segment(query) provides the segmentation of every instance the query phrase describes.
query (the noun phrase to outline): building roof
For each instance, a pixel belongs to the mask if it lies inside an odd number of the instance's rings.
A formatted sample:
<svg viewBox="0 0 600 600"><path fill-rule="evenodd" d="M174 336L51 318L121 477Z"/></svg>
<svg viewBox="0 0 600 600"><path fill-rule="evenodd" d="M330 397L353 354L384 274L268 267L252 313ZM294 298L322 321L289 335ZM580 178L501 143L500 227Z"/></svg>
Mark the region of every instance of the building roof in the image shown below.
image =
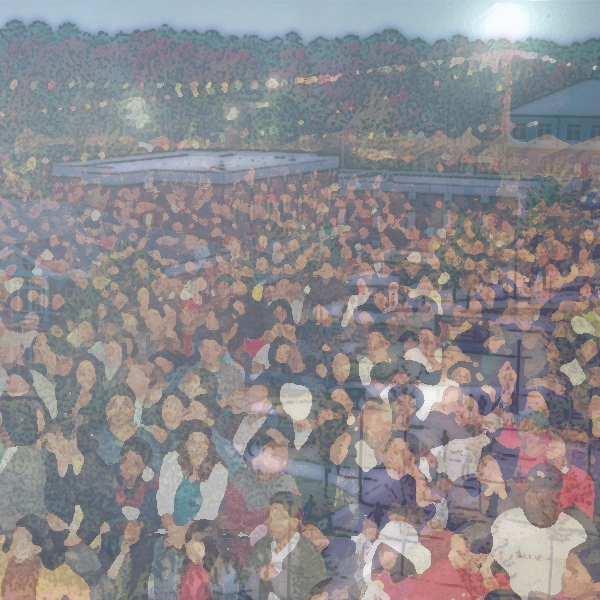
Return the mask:
<svg viewBox="0 0 600 600"><path fill-rule="evenodd" d="M105 160L98 160L57 164L53 168L53 175L61 177L72 177L79 178L86 183L109 185L134 185L144 183L148 185L154 182L230 184L241 181L247 176L250 169L255 169L254 179L260 179L338 168L339 158L308 153L292 152L232 151L183 151L179 152L132 156Z"/></svg>
<svg viewBox="0 0 600 600"><path fill-rule="evenodd" d="M588 80L549 95L511 110L511 116L561 116L584 117L600 117L600 80Z"/></svg>

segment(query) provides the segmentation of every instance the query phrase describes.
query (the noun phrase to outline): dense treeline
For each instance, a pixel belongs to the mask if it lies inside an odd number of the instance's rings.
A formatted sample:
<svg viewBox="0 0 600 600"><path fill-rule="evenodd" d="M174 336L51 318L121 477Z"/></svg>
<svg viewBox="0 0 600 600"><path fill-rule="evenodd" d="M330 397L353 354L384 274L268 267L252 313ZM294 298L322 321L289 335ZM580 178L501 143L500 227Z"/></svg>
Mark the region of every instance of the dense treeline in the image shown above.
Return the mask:
<svg viewBox="0 0 600 600"><path fill-rule="evenodd" d="M512 100L514 106L599 74L594 64L600 52L600 39L564 46L538 39L512 44L505 41L480 42L459 36L429 44L420 39L409 40L393 29L362 39L353 35L329 40L318 38L305 45L295 32L268 40L253 36L222 36L217 32L175 31L167 27L129 34L84 33L67 23L54 30L40 21L27 26L15 20L0 31L0 143L7 154L2 164L17 157L14 168L21 168L32 155L42 171L41 159L76 159L141 151L139 145L163 136L173 145L185 140L196 140L194 147L212 145L279 147L305 137L342 133L363 136L433 135L437 130L454 139L471 129L474 134L485 139L498 134L505 96L502 57L512 50L529 53L511 60Z"/></svg>

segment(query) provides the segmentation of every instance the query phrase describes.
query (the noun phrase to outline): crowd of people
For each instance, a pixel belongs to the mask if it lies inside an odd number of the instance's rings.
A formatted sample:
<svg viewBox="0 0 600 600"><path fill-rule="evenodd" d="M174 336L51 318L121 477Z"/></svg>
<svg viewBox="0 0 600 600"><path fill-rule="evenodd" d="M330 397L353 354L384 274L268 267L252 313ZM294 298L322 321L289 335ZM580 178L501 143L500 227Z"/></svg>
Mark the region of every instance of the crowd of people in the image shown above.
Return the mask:
<svg viewBox="0 0 600 600"><path fill-rule="evenodd" d="M139 303L116 319L108 312L109 284L93 280L101 303L81 310L79 320L41 333L33 313L21 323L33 360L15 361L5 353L0 435L0 597L6 600L54 599L85 600L204 600L210 598L266 600L332 600L589 599L600 596L600 549L598 542L599 412L591 377L589 413L573 400L582 363L593 372L597 350L594 341L600 304L591 277L578 283L578 298L569 306L533 289L542 276L532 277L527 305L513 300L527 287L516 273L479 286L463 307L439 292L439 261L404 260L411 286L402 286L380 268L357 268L380 260L358 244L346 257L356 284L349 292L323 267L305 288L291 283L276 297L265 288L213 268L213 293L202 287L203 301L182 289L175 294L162 278L130 295ZM130 301L111 284L111 301L120 309ZM149 275L149 260L136 259L134 271ZM269 263L263 256L256 261L257 272ZM177 312L163 300L175 298ZM120 270L111 262L106 274ZM308 261L296 260L300 272ZM544 329L540 313L549 315Z"/></svg>
<svg viewBox="0 0 600 600"><path fill-rule="evenodd" d="M127 344L112 341L81 348L85 358L50 381L51 361L39 345L34 363L17 375L9 370L2 404L2 454L0 462L0 524L4 538L0 574L3 599L47 598L94 599L152 598L186 600L220 597L291 600L345 598L428 600L459 598L592 598L600 592L595 477L589 439L573 426L551 426L551 406L543 387L527 390L526 404L519 412L511 335L498 326L490 332L474 324L469 340L478 339L485 351L479 363L460 352L461 332L451 340L459 354L449 361L436 349L435 302L423 296L406 304L419 332L391 333L384 311L364 313L353 295L348 302L340 329L293 320L291 308L284 300L271 303L254 323L263 335L242 330L227 340L204 327L192 352L129 360ZM320 377L307 348L323 345L334 334L351 344L333 358L331 379ZM304 369L290 367L291 339L300 350ZM538 379L548 373L543 357L536 357L534 345ZM364 354L351 349L352 339L366 338Z"/></svg>

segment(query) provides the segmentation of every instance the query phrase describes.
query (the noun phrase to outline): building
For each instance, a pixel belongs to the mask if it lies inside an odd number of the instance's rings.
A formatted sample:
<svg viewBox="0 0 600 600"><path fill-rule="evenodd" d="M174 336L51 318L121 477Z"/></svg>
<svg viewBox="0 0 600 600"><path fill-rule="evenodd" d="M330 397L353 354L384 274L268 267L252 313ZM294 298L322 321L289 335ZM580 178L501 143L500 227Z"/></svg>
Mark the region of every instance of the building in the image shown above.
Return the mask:
<svg viewBox="0 0 600 600"><path fill-rule="evenodd" d="M574 144L595 138L600 136L600 80L588 80L549 95L511 110L511 120L515 125L512 134L513 138L520 141L529 141L546 135L550 135L561 140Z"/></svg>
<svg viewBox="0 0 600 600"><path fill-rule="evenodd" d="M515 173L531 175L537 174L552 176L564 183L574 177L600 176L600 80L588 80L549 95L511 110L512 134L509 144L509 168Z"/></svg>

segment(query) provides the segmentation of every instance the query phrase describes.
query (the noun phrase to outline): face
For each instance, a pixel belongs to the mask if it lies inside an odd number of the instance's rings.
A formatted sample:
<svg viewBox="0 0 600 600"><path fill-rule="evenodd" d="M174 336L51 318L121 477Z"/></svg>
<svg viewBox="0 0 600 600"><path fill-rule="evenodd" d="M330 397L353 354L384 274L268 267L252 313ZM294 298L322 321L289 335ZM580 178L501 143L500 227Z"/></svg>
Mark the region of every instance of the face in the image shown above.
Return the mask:
<svg viewBox="0 0 600 600"><path fill-rule="evenodd" d="M146 467L141 457L136 453L132 451L129 451L121 457L120 472L124 480L128 482L134 482L142 474Z"/></svg>
<svg viewBox="0 0 600 600"><path fill-rule="evenodd" d="M560 508L559 501L561 493L561 488L557 485L552 485L549 481L547 486L537 485L525 478L524 494L528 517L539 527L547 527L552 525L558 517L560 513Z"/></svg>
<svg viewBox="0 0 600 600"><path fill-rule="evenodd" d="M258 455L252 460L252 464L255 471L265 474L277 474L282 472L287 462L288 454L287 448L268 444L263 447Z"/></svg>
<svg viewBox="0 0 600 600"><path fill-rule="evenodd" d="M389 347L389 342L387 342L381 333L374 332L369 335L369 351L374 353L375 352L381 352L385 350Z"/></svg>
<svg viewBox="0 0 600 600"><path fill-rule="evenodd" d="M21 396L27 393L30 388L25 379L20 376L16 375L11 375L8 379L6 390L8 394L12 397L16 397Z"/></svg>
<svg viewBox="0 0 600 600"><path fill-rule="evenodd" d="M141 369L135 368L131 368L128 373L126 381L127 385L131 388L134 393L139 392L147 388L149 384L149 380Z"/></svg>
<svg viewBox="0 0 600 600"><path fill-rule="evenodd" d="M381 407L368 403L363 406L362 413L362 420L363 430L365 434L373 439L377 439L381 440L387 438L390 433L392 424L391 422L391 418L385 410Z"/></svg>
<svg viewBox="0 0 600 600"><path fill-rule="evenodd" d="M106 413L111 424L116 425L122 425L131 422L133 419L135 411L135 407L133 401L128 396L113 396L109 402L106 409Z"/></svg>
<svg viewBox="0 0 600 600"><path fill-rule="evenodd" d="M291 518L285 507L279 504L274 504L269 507L269 516L266 522L268 533L275 539L285 538L291 530Z"/></svg>
<svg viewBox="0 0 600 600"><path fill-rule="evenodd" d="M411 456L412 456L408 447L404 440L397 438L390 443L387 451L384 457L385 466L395 469L404 470L409 465Z"/></svg>
<svg viewBox="0 0 600 600"><path fill-rule="evenodd" d="M76 373L77 380L84 390L90 390L93 386L96 380L96 376L95 369L92 363L88 361L82 361L78 367Z"/></svg>
<svg viewBox="0 0 600 600"><path fill-rule="evenodd" d="M203 340L203 342L201 343L199 351L201 360L206 363L212 363L218 361L224 353L226 349L214 340Z"/></svg>
<svg viewBox="0 0 600 600"><path fill-rule="evenodd" d="M32 543L32 534L26 529L22 527L18 527L14 532L10 550L11 554L19 561L23 561L31 558L40 552L41 552L41 548Z"/></svg>
<svg viewBox="0 0 600 600"><path fill-rule="evenodd" d="M105 347L105 365L109 368L115 368L121 365L122 359L122 349L120 345L115 342L109 342Z"/></svg>
<svg viewBox="0 0 600 600"><path fill-rule="evenodd" d="M333 360L333 375L338 383L342 383L347 380L350 373L350 359L344 354L338 353Z"/></svg>
<svg viewBox="0 0 600 600"><path fill-rule="evenodd" d="M202 564L205 554L205 546L201 538L198 534L195 534L190 541L186 543L186 554L189 559L196 564Z"/></svg>
<svg viewBox="0 0 600 600"><path fill-rule="evenodd" d="M477 562L478 556L471 552L464 537L456 534L451 539L451 550L448 557L455 569L466 569L470 571L473 571L477 569Z"/></svg>
<svg viewBox="0 0 600 600"><path fill-rule="evenodd" d="M382 567L388 572L392 570L395 565L398 558L399 554L388 546L384 544L379 551L379 557Z"/></svg>
<svg viewBox="0 0 600 600"><path fill-rule="evenodd" d="M282 323L286 320L287 316L287 312L286 311L283 307L279 306L275 309L274 313L275 317Z"/></svg>
<svg viewBox="0 0 600 600"><path fill-rule="evenodd" d="M186 443L186 448L189 454L192 464L199 464L207 457L209 448L209 440L207 436L200 432L195 432L190 435Z"/></svg>
<svg viewBox="0 0 600 600"><path fill-rule="evenodd" d="M184 418L185 414L185 409L181 401L176 397L170 394L166 399L163 405L162 412L162 418L168 430L172 430L176 429Z"/></svg>

